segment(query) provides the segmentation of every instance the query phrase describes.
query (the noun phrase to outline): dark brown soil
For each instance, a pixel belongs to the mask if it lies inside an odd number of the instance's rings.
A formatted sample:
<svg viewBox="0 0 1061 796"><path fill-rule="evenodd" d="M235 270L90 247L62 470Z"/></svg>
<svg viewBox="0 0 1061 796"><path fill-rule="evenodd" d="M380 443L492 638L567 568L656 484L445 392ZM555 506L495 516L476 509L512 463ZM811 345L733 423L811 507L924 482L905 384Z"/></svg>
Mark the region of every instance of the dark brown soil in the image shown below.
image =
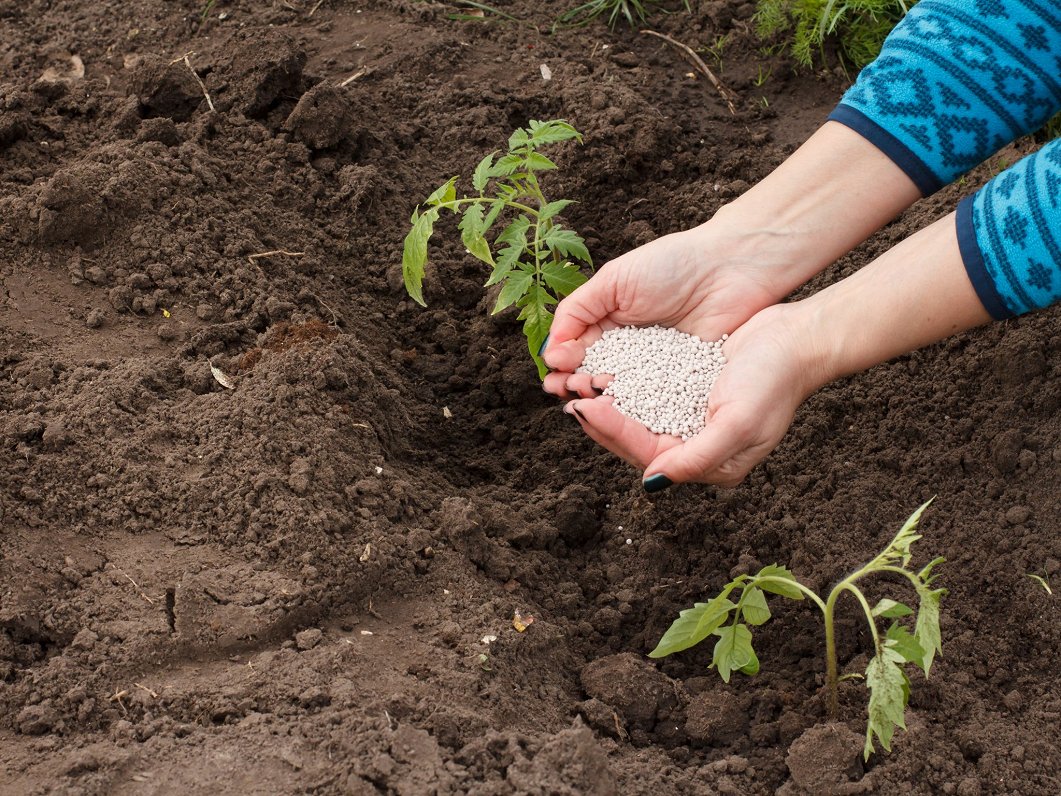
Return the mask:
<svg viewBox="0 0 1061 796"><path fill-rule="evenodd" d="M0 0L0 794L759 794L772 792L1050 794L1061 792L1059 603L1026 574L1061 584L1058 467L1061 457L1061 316L1055 311L981 329L831 386L807 402L780 448L735 491L682 486L650 499L633 471L593 445L540 389L513 316L486 317L483 273L451 235L435 252L424 311L403 296L400 245L413 204L449 176L467 171L529 118L566 117L587 135L584 147L562 150L552 192L580 200L567 215L601 262L655 236L699 223L770 170L821 122L846 85L842 73L792 75L789 63L761 55L749 23L751 3L699 2L695 13L657 17L658 28L702 48L728 35L719 71L740 97L736 116L665 42L600 25L548 34L561 2L504 3L527 23L450 21L451 7L409 0L214 2L201 22L202 0ZM698 649L655 663L644 657L679 610L757 565L779 561L821 587L876 551L917 504L934 494L918 556L945 555L944 653L928 682L915 677L908 732L864 767L856 760L866 698L858 681L844 685L842 725L824 724L820 622L803 604L780 605L758 637L762 674L723 685ZM992 172L991 167L916 207L810 287L834 280L952 206ZM868 641L851 612L840 623L842 665L864 666ZM522 634L512 626L515 610L536 619Z"/></svg>

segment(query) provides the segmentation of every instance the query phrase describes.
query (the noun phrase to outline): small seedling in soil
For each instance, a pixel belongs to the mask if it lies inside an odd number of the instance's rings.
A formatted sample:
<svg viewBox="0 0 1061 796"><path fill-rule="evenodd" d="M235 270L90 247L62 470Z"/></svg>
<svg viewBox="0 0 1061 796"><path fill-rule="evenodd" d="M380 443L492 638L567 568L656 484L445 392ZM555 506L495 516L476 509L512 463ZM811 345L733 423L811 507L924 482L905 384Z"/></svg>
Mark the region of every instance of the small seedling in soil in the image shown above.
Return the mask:
<svg viewBox="0 0 1061 796"><path fill-rule="evenodd" d="M903 666L914 663L928 676L935 655L942 652L939 624L940 601L946 589L932 589L933 569L945 559L936 558L919 571L910 570L911 544L922 537L915 532L921 516L931 500L916 509L882 553L835 585L824 600L802 583L785 567L769 564L754 575L742 575L732 580L715 599L682 611L649 656L656 659L692 647L713 635L717 637L711 665L727 683L735 670L753 676L761 666L752 645L752 627L764 624L771 617L766 592L794 600L810 599L824 615L829 714L833 720L838 716L838 681L863 676L870 691L864 758L874 753L874 735L889 752L895 727L906 729L904 716L911 685ZM863 675L851 673L841 678L838 673L834 621L837 599L845 592L852 594L863 609L874 644L874 653ZM893 599L884 597L872 608L857 582L877 573L897 575L910 581L920 601L917 611ZM879 619L897 620L911 616L914 630L894 620L882 635L877 625ZM735 603L730 597L736 592L741 594Z"/></svg>
<svg viewBox="0 0 1061 796"><path fill-rule="evenodd" d="M562 26L579 27L587 24L599 17L606 17L610 28L614 28L619 19L624 19L630 27L635 28L646 22L648 16L662 5L661 0L590 0L564 13L558 18L557 23ZM691 10L688 0L684 0L683 5L686 12Z"/></svg>
<svg viewBox="0 0 1061 796"><path fill-rule="evenodd" d="M457 198L455 176L426 198L423 211L418 205L411 218L412 228L404 240L403 275L407 292L419 305L426 306L421 292L428 244L442 209L463 215L458 225L464 244L469 253L493 268L485 286L502 285L492 314L516 304L530 351L542 379L548 371L538 354L554 318L550 308L587 280L573 260L593 265L582 237L560 225L557 216L572 200L548 201L542 191L537 174L556 169L556 164L537 150L545 146L569 140L582 141L580 132L563 120L531 121L526 129L517 129L509 139L508 152L498 158L496 151L483 158L474 170L471 183L477 195ZM491 243L486 236L504 216L513 217Z"/></svg>
<svg viewBox="0 0 1061 796"><path fill-rule="evenodd" d="M1035 574L1027 573L1026 576L1040 585L1048 594L1052 595L1053 592L1047 580L1041 576Z"/></svg>

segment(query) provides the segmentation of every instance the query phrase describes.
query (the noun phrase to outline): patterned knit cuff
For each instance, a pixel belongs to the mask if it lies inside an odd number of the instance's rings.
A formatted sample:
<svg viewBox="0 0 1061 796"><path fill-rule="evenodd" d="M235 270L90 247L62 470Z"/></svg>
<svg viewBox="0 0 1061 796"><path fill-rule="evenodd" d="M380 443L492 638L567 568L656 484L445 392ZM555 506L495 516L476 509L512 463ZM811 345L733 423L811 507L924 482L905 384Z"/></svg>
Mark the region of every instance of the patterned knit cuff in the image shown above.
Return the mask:
<svg viewBox="0 0 1061 796"><path fill-rule="evenodd" d="M960 253L968 275L973 286L984 307L995 320L1002 320L1014 317L996 288L995 282L988 270L977 239L973 215L974 196L968 196L959 203L956 213L956 228Z"/></svg>
<svg viewBox="0 0 1061 796"><path fill-rule="evenodd" d="M890 132L875 122L856 108L841 102L827 119L841 123L860 134L879 149L910 177L923 196L928 196L942 188L943 184L939 179L912 150Z"/></svg>

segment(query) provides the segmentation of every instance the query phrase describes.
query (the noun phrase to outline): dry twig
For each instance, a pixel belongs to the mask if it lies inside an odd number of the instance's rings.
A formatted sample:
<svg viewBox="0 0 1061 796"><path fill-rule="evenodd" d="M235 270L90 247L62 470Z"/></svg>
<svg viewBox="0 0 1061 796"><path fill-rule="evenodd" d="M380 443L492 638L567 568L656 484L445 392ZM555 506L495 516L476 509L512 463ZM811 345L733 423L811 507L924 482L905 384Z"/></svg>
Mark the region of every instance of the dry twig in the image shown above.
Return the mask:
<svg viewBox="0 0 1061 796"><path fill-rule="evenodd" d="M282 249L279 249L250 255L246 258L253 264L257 259L269 257L276 255L283 255L293 257L297 257L304 256L305 252L301 251L290 251Z"/></svg>
<svg viewBox="0 0 1061 796"><path fill-rule="evenodd" d="M731 114L736 115L734 100L739 99L735 93L723 84L720 80L692 48L664 34L650 30L641 30L642 33L655 36L667 42L673 46L681 50L708 79L716 89L726 104Z"/></svg>
<svg viewBox="0 0 1061 796"><path fill-rule="evenodd" d="M216 109L203 81L192 66L190 60L190 56L195 55L194 51L191 51L179 57L169 63L174 64L179 61L183 61L191 72L202 91L209 107L211 112L216 112Z"/></svg>
<svg viewBox="0 0 1061 796"><path fill-rule="evenodd" d="M119 567L115 566L114 569L127 579L136 589L141 597L144 599L150 604L154 605L155 601L145 593L141 586Z"/></svg>
<svg viewBox="0 0 1061 796"><path fill-rule="evenodd" d="M369 74L374 70L370 67L365 66L360 68L349 77L337 84L338 87L344 87L353 82Z"/></svg>

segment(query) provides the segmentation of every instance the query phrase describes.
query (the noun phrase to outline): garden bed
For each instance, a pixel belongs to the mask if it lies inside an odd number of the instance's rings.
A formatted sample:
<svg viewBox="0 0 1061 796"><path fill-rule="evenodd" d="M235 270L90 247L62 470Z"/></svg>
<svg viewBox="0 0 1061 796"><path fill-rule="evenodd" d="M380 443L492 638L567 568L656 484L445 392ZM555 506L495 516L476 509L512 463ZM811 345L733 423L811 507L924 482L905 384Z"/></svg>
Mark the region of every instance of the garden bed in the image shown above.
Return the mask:
<svg viewBox="0 0 1061 796"><path fill-rule="evenodd" d="M563 214L601 263L659 235L698 224L771 170L823 120L848 83L841 70L794 75L787 61L761 54L748 2L694 2L695 12L653 17L654 27L698 48L738 97L734 116L711 85L665 41L601 24L549 34L562 2L501 4L524 22L448 19L454 7L414 2L216 2L98 2L0 2L0 793L752 794L824 789L806 759L839 763L840 792L1056 794L1061 787L1058 601L1026 574L1060 585L1061 317L1053 310L975 331L832 385L806 402L782 446L736 490L682 486L648 497L636 472L594 445L541 389L513 311L490 318L484 271L449 234L433 249L422 310L404 294L400 250L413 204L452 175L465 173L529 119L568 118L586 138L559 151L554 194L580 200ZM928 681L915 677L908 731L863 768L843 732L807 732L825 720L820 618L804 604L786 603L756 637L762 673L721 683L702 648L652 662L646 657L677 612L759 565L781 562L819 591L879 550L916 506L934 494L916 554L944 557L943 651ZM912 209L808 287L827 285L948 210L995 171L994 163ZM871 646L851 604L838 626L841 668L862 670ZM841 718L854 734L864 728L865 687L844 682ZM514 613L535 621L518 633Z"/></svg>

